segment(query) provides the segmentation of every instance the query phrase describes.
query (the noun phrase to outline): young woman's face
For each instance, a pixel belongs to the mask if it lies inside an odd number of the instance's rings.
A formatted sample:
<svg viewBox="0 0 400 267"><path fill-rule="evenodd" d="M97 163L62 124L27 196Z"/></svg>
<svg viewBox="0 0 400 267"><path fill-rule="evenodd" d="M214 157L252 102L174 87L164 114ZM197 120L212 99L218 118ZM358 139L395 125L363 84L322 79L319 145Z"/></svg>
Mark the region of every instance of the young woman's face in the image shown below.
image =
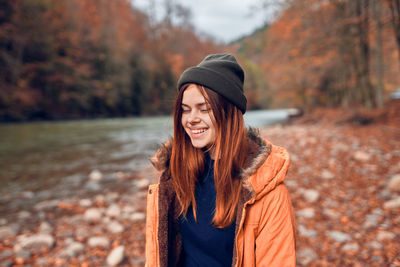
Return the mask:
<svg viewBox="0 0 400 267"><path fill-rule="evenodd" d="M212 120L214 117L212 110L210 106L202 94L198 86L194 84L190 84L186 89L183 94L181 106L182 110L182 125L185 131L190 138L193 146L197 148L207 148L211 146L214 142L216 137L216 129L214 125Z"/></svg>

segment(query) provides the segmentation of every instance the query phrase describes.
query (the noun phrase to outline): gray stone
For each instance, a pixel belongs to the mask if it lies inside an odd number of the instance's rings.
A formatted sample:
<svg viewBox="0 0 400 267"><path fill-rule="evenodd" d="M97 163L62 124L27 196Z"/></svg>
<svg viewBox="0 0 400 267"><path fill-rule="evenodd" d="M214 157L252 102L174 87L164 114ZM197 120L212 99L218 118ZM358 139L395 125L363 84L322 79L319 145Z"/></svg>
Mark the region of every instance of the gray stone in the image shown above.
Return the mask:
<svg viewBox="0 0 400 267"><path fill-rule="evenodd" d="M88 243L89 246L92 247L97 247L108 248L110 246L110 242L108 238L106 237L97 236L89 238Z"/></svg>
<svg viewBox="0 0 400 267"><path fill-rule="evenodd" d="M85 249L83 244L78 242L74 242L70 243L63 253L65 256L70 257L75 257L83 252Z"/></svg>
<svg viewBox="0 0 400 267"><path fill-rule="evenodd" d="M340 216L341 215L337 212L335 210L326 208L326 209L323 210L323 214L327 216L331 219L338 219Z"/></svg>
<svg viewBox="0 0 400 267"><path fill-rule="evenodd" d="M343 252L344 251L350 252L357 252L359 249L359 245L356 243L348 243L346 244L342 247Z"/></svg>
<svg viewBox="0 0 400 267"><path fill-rule="evenodd" d="M3 226L1 227L0 228L0 241L5 239L8 238L15 236L17 233L12 227L8 226Z"/></svg>
<svg viewBox="0 0 400 267"><path fill-rule="evenodd" d="M107 264L111 266L115 266L121 263L123 260L125 256L125 250L124 246L120 246L115 248L114 248L108 256L106 262L107 260Z"/></svg>
<svg viewBox="0 0 400 267"><path fill-rule="evenodd" d="M53 231L53 227L47 222L42 222L39 227L39 231L40 233L51 234Z"/></svg>
<svg viewBox="0 0 400 267"><path fill-rule="evenodd" d="M134 222L139 221L145 220L146 217L144 213L138 212L136 212L132 214L129 218L130 220Z"/></svg>
<svg viewBox="0 0 400 267"><path fill-rule="evenodd" d="M400 174L395 174L397 175L393 175L390 179L387 186L388 189L394 192L400 192Z"/></svg>
<svg viewBox="0 0 400 267"><path fill-rule="evenodd" d="M321 173L321 178L327 180L333 179L336 176L333 173L326 169L323 169Z"/></svg>
<svg viewBox="0 0 400 267"><path fill-rule="evenodd" d="M328 231L327 234L327 236L331 238L337 242L341 243L351 241L351 236L348 234L338 231Z"/></svg>
<svg viewBox="0 0 400 267"><path fill-rule="evenodd" d="M119 222L115 221L111 221L107 226L107 228L111 233L116 234L122 233L124 230L124 228Z"/></svg>
<svg viewBox="0 0 400 267"><path fill-rule="evenodd" d="M103 178L103 174L98 170L92 170L90 174L89 175L89 179L93 181L98 181L102 179Z"/></svg>
<svg viewBox="0 0 400 267"><path fill-rule="evenodd" d="M314 217L315 216L315 212L313 208L306 208L296 211L296 215L299 217L305 218L309 219Z"/></svg>
<svg viewBox="0 0 400 267"><path fill-rule="evenodd" d="M102 218L102 214L100 210L96 208L91 208L87 210L86 210L84 214L84 220L88 222L98 222Z"/></svg>
<svg viewBox="0 0 400 267"><path fill-rule="evenodd" d="M305 249L300 249L296 254L297 262L304 266L306 266L318 258L318 256L315 251L310 248L303 248Z"/></svg>
<svg viewBox="0 0 400 267"><path fill-rule="evenodd" d="M398 197L396 198L385 202L383 206L386 209L395 209L400 207L400 197Z"/></svg>
<svg viewBox="0 0 400 267"><path fill-rule="evenodd" d="M119 206L117 204L113 204L109 206L106 212L106 215L110 217L118 218L121 214L121 210Z"/></svg>
<svg viewBox="0 0 400 267"><path fill-rule="evenodd" d="M55 239L51 235L47 234L35 234L37 235L28 236L22 235L17 238L18 242L14 247L14 251L18 251L21 249L25 249L40 250L42 247L51 248L53 247L55 243Z"/></svg>
<svg viewBox="0 0 400 267"><path fill-rule="evenodd" d="M383 213L384 212L380 209L375 209L373 212L367 215L366 216L365 223L364 221L363 227L364 229L373 228L377 226L381 217Z"/></svg>

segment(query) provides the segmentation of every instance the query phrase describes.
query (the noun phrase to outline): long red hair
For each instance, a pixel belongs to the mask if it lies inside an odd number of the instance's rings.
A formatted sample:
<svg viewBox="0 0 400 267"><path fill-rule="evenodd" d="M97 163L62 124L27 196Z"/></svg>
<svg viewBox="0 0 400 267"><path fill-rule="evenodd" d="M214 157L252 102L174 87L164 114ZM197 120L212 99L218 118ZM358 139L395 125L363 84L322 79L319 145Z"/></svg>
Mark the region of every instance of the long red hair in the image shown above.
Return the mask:
<svg viewBox="0 0 400 267"><path fill-rule="evenodd" d="M230 225L234 219L241 189L241 183L239 177L240 171L244 166L247 147L246 136L246 129L244 125L243 114L237 107L229 102L222 96L208 88L202 86L198 86L204 97L211 107L213 115L216 132L215 142L212 146L214 153L215 162L214 171L214 177L216 192L216 205L213 220L213 225L219 228L224 228ZM181 105L184 92L189 85L184 85L179 91L175 104L174 115L174 136L172 146L172 153L170 163L170 168L174 186L178 199L181 205L180 215L186 216L188 208L192 205L194 216L197 221L195 194L195 186L198 178L204 171L204 150L192 146L190 138L186 133L181 123L182 113L182 109Z"/></svg>

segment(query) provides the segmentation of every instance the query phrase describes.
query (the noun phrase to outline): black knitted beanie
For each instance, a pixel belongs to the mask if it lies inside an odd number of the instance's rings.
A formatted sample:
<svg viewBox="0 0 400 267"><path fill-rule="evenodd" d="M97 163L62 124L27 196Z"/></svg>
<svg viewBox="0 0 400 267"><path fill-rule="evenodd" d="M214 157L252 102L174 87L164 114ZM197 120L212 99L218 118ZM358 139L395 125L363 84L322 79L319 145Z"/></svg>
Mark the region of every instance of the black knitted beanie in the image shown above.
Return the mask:
<svg viewBox="0 0 400 267"><path fill-rule="evenodd" d="M204 86L216 92L226 98L230 102L235 105L241 110L243 114L245 113L247 100L243 92L244 74L243 70L236 60L234 56L230 54L213 54L207 56L201 63L194 67L190 67L183 72L178 82L178 91L184 84L193 83Z"/></svg>

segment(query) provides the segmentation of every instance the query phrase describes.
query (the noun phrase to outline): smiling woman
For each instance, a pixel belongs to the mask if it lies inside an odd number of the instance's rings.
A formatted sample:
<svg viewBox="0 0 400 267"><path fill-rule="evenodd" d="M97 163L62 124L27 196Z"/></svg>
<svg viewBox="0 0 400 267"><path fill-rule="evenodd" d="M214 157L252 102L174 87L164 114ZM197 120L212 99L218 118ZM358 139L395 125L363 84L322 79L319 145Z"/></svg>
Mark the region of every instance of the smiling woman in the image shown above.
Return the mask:
<svg viewBox="0 0 400 267"><path fill-rule="evenodd" d="M295 250L294 241L295 225L292 206L286 187L283 182L289 165L289 158L285 149L273 145L260 137L255 129L245 129L243 115L246 110L246 98L243 93L244 73L234 56L229 54L208 55L200 64L184 71L178 82L179 92L175 103L174 116L174 136L160 148L153 159L153 164L161 173L159 183L151 186L148 191L146 229L146 266L295 266Z"/></svg>

